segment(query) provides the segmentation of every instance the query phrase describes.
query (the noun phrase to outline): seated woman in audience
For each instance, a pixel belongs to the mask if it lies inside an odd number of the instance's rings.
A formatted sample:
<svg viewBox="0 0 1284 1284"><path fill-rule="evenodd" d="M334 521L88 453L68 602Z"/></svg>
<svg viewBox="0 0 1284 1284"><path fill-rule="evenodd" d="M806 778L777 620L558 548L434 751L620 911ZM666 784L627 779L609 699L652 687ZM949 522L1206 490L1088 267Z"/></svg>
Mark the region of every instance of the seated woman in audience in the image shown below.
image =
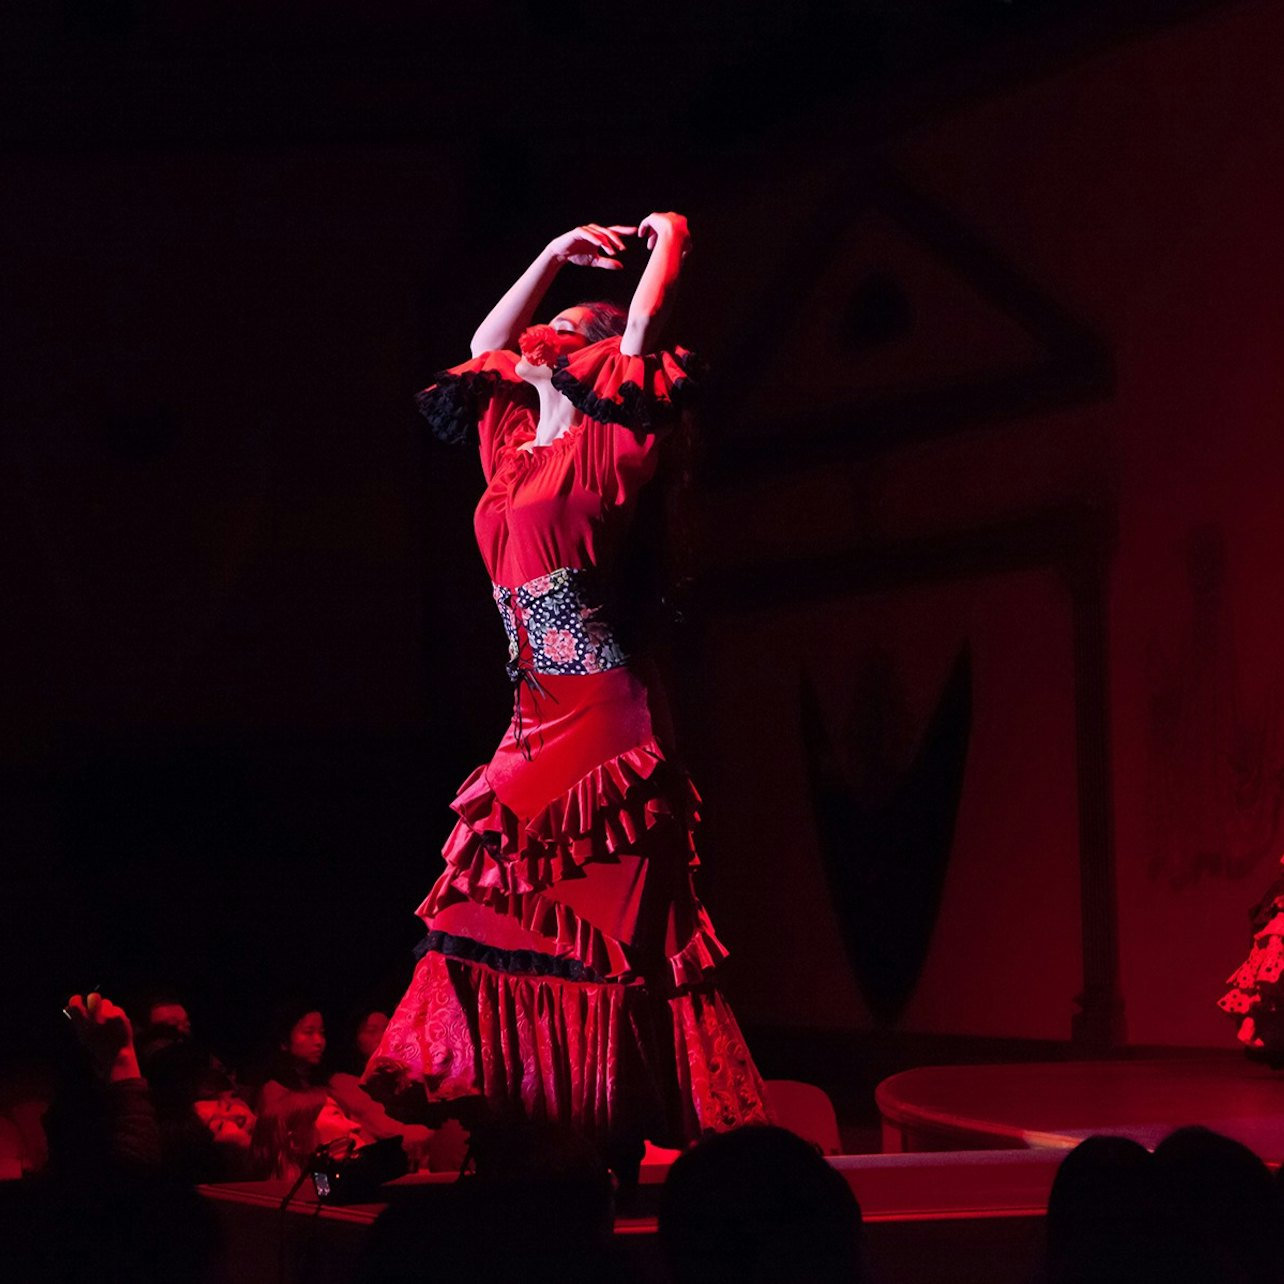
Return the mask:
<svg viewBox="0 0 1284 1284"><path fill-rule="evenodd" d="M327 1060L332 1069L331 1083L337 1078L356 1079L362 1075L388 1024L387 1013L368 1007L362 1007L350 1014L344 1024L342 1036L328 1047Z"/></svg>
<svg viewBox="0 0 1284 1284"><path fill-rule="evenodd" d="M184 1039L150 1041L138 1049L142 1071L150 1086L161 1135L163 1159L167 1170L197 1183L239 1180L250 1177L249 1156L254 1115L226 1074L210 1064L209 1058Z"/></svg>
<svg viewBox="0 0 1284 1284"><path fill-rule="evenodd" d="M318 1007L304 1001L284 1006L277 1015L275 1048L259 1096L253 1149L256 1165L276 1176L293 1176L291 1171L318 1146L348 1140L354 1147L373 1139L331 1099L329 1088L330 1073L325 1061L327 1043L324 1019Z"/></svg>
<svg viewBox="0 0 1284 1284"><path fill-rule="evenodd" d="M359 1122L363 1130L378 1140L400 1135L411 1168L429 1168L429 1147L436 1133L422 1125L406 1124L391 1118L380 1103L369 1095L359 1081L371 1056L377 1048L389 1021L388 1014L376 1009L369 1009L359 1014L346 1056L341 1058L329 1081L331 1095L348 1114ZM458 1166L448 1161L447 1166Z"/></svg>
<svg viewBox="0 0 1284 1284"><path fill-rule="evenodd" d="M192 1108L218 1146L242 1153L248 1153L255 1122L255 1115L233 1081L225 1073L210 1069L201 1074Z"/></svg>
<svg viewBox="0 0 1284 1284"><path fill-rule="evenodd" d="M363 1074L370 1059L376 1049L389 1022L388 1013L369 1005L364 1005L351 1012L344 1026L344 1034L341 1040L330 1046L328 1058L335 1071L359 1076Z"/></svg>
<svg viewBox="0 0 1284 1284"><path fill-rule="evenodd" d="M284 1005L278 1011L274 1027L273 1048L259 1092L258 1106L261 1112L274 1110L288 1094L324 1088L330 1075L325 1060L327 1043L324 1019L319 1009L305 1000Z"/></svg>
<svg viewBox="0 0 1284 1284"><path fill-rule="evenodd" d="M311 1088L271 1094L269 1104L262 1104L253 1129L250 1152L250 1169L256 1177L294 1180L320 1145L320 1133L317 1124L327 1096L322 1088Z"/></svg>
<svg viewBox="0 0 1284 1284"><path fill-rule="evenodd" d="M359 1087L355 1073L330 1073L325 1058L327 1044L324 1018L318 1008L305 1002L283 1010L277 1029L277 1047L259 1097L259 1118L254 1137L255 1162L278 1176L285 1176L319 1146L345 1142L354 1147L387 1137L400 1136L412 1167L420 1165L432 1134L422 1126L396 1123Z"/></svg>

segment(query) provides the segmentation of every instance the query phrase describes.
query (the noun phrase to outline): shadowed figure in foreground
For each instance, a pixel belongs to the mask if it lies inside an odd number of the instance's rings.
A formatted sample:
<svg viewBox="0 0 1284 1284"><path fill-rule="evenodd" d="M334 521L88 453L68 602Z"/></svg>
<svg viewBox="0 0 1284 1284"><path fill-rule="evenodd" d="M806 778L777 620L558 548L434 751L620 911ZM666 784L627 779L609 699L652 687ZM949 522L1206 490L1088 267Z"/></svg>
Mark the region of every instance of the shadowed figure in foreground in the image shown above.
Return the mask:
<svg viewBox="0 0 1284 1284"><path fill-rule="evenodd" d="M664 1187L660 1213L660 1237L665 1258L675 1284L852 1284L867 1277L862 1264L862 1218L859 1203L847 1182L807 1142L782 1128L752 1126L706 1139L675 1162Z"/></svg>
<svg viewBox="0 0 1284 1284"><path fill-rule="evenodd" d="M445 1190L438 1188L385 1210L372 1229L357 1277L358 1284L420 1284L427 1280L502 1280L509 1284L590 1284L623 1278L612 1248L613 1210L610 1178L596 1147L570 1130L549 1124L516 1123L486 1126L474 1132L472 1150L476 1171Z"/></svg>

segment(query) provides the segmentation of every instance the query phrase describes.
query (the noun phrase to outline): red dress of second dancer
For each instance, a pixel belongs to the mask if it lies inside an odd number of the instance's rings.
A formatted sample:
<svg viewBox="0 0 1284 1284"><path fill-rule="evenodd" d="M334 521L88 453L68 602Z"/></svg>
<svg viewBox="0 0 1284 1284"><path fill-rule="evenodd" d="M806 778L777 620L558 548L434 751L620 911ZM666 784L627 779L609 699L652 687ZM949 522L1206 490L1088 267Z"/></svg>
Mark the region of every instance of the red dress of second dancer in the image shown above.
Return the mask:
<svg viewBox="0 0 1284 1284"><path fill-rule="evenodd" d="M650 215L637 228L588 224L552 241L494 308L472 339L473 360L440 375L418 402L439 437L477 442L486 485L475 515L476 535L508 640L515 713L491 760L468 776L453 804L458 820L444 848L446 868L418 911L427 927L414 977L366 1071L371 1090L394 1101L480 1099L486 1114L568 1123L609 1151L643 1139L677 1147L707 1132L767 1120L760 1080L730 1009L710 979L725 953L692 886L697 793L674 757L668 715L654 669L619 630L617 608L630 590L617 572L641 490L650 483L694 385L688 352L653 349L689 240L685 218L671 213ZM545 326L530 327L539 301L564 263L614 270L632 238L644 239L651 253L628 312L595 303L566 309Z"/></svg>

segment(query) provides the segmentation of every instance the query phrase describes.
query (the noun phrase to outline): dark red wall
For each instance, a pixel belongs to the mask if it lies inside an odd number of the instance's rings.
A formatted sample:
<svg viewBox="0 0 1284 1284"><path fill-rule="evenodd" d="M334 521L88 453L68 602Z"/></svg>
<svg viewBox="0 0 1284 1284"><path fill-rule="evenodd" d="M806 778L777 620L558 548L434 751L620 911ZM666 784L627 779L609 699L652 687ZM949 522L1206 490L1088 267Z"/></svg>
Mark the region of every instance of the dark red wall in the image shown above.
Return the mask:
<svg viewBox="0 0 1284 1284"><path fill-rule="evenodd" d="M765 455L714 499L709 542L717 564L740 568L822 550L875 548L930 534L947 539L1064 505L1087 505L1118 525L1109 575L1109 717L1119 902L1118 937L1129 1040L1142 1043L1227 1043L1233 1029L1214 1006L1222 979L1248 950L1246 912L1275 868L1284 770L1279 667L1284 605L1277 565L1284 538L1278 489L1284 470L1278 302L1284 282L1279 232L1284 201L1278 62L1284 19L1277 6L1234 5L921 126L890 148L890 166L948 228L943 247L863 170L858 149L804 147L732 203L765 274L786 260L823 262L797 320L759 340L737 442L771 441ZM976 656L976 720L963 803L937 931L903 1029L1066 1039L1081 975L1073 665L1067 585L1058 570L974 579L961 569L956 582L861 596L804 613L729 616L716 633L719 731L730 730L710 784L719 820L719 899L750 954L746 1005L755 1016L804 1025L859 1025L862 1007L843 969L798 760L794 687L799 666L827 675L836 724L850 701L860 652L874 641L891 651L920 730L954 648L967 638ZM839 320L854 285L874 271L890 271L909 302L911 331L871 351L842 346ZM1108 361L1107 387L1076 386L1073 334L1031 325L994 303L1009 273L1044 304L1096 336ZM924 440L866 457L859 442L882 407L930 391L936 410L904 417ZM799 398L813 401L815 423L850 424L851 460L834 451L813 469L790 462L808 444L809 420L795 413ZM996 376L1057 365L1045 407L1012 414ZM991 412L935 438L931 418L988 381ZM841 166L854 165L852 212L819 237L828 184ZM730 268L712 297L754 297L756 287Z"/></svg>

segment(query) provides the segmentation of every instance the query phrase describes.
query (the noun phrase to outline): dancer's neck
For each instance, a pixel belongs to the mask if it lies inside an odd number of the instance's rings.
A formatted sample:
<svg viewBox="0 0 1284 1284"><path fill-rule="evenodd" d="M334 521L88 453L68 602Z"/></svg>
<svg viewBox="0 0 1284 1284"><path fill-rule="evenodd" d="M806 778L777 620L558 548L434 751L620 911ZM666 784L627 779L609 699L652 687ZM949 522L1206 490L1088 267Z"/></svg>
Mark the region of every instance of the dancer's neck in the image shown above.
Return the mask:
<svg viewBox="0 0 1284 1284"><path fill-rule="evenodd" d="M540 400L540 413L533 444L540 446L549 444L565 433L572 425L576 412L571 402L546 380L535 385Z"/></svg>

